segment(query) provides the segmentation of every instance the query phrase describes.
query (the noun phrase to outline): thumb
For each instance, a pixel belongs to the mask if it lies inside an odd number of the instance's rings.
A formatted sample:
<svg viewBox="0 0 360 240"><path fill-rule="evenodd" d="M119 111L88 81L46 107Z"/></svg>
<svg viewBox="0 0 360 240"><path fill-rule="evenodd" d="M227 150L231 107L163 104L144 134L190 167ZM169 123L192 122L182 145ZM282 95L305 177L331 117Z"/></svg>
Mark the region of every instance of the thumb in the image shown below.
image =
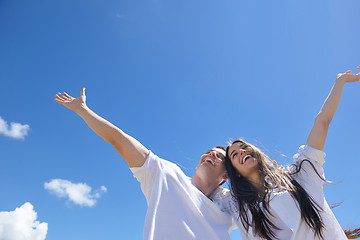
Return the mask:
<svg viewBox="0 0 360 240"><path fill-rule="evenodd" d="M81 96L82 96L86 97L85 92L85 88L82 88L81 92Z"/></svg>

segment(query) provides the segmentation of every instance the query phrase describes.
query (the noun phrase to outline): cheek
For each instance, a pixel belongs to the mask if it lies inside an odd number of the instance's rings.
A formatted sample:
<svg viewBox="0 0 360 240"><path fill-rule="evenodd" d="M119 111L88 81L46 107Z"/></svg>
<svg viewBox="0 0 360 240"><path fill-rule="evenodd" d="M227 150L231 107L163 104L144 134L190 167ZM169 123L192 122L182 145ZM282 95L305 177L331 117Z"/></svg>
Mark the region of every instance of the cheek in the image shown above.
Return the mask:
<svg viewBox="0 0 360 240"><path fill-rule="evenodd" d="M204 157L204 156L203 154L200 158L197 166L199 166L202 161Z"/></svg>
<svg viewBox="0 0 360 240"><path fill-rule="evenodd" d="M240 163L236 161L233 160L232 163L233 166L237 172L240 172L242 168L240 167L242 167Z"/></svg>
<svg viewBox="0 0 360 240"><path fill-rule="evenodd" d="M221 166L220 167L220 168L222 172L226 172L226 168L224 164Z"/></svg>

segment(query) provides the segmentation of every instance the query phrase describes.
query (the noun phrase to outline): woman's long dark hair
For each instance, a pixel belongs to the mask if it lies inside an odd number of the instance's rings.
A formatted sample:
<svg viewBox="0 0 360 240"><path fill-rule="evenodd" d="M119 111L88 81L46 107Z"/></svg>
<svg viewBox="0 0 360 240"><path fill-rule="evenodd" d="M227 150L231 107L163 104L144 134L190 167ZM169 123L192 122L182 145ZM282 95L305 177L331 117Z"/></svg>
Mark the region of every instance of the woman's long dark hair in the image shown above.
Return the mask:
<svg viewBox="0 0 360 240"><path fill-rule="evenodd" d="M276 165L263 153L255 146L242 140L236 140L226 148L226 155L225 164L230 181L231 194L235 199L237 203L239 211L239 218L247 232L251 226L255 235L265 239L278 239L274 231L280 229L272 223L269 218L271 214L268 209L270 193L276 190L288 191L292 197L296 200L300 209L301 217L314 232L314 236L318 236L319 238L323 239L322 231L325 227L322 221L320 213L322 211L321 207L317 204L313 200L299 183L293 178L293 174L299 172L304 161L308 161L316 172L316 170L310 161L304 159L298 166L294 164L295 168L291 173ZM228 151L230 146L235 143L241 143L240 148L251 147L258 162L259 173L263 183L263 192L258 192L260 191L244 177L238 174L237 170L233 166L230 160ZM248 215L249 211L251 214L251 220ZM318 174L321 179L322 177Z"/></svg>

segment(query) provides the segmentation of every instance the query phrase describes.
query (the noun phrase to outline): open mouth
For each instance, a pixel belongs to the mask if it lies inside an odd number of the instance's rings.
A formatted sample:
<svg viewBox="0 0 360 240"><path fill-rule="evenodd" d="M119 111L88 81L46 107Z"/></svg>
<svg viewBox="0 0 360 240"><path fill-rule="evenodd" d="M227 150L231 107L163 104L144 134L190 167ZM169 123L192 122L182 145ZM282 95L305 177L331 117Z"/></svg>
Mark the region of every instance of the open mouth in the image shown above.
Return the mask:
<svg viewBox="0 0 360 240"><path fill-rule="evenodd" d="M246 161L247 160L250 158L252 158L252 156L251 155L247 155L242 159L242 163L243 165Z"/></svg>
<svg viewBox="0 0 360 240"><path fill-rule="evenodd" d="M211 159L207 157L207 158L204 159L203 163L206 162L210 163L210 164L214 165L214 161Z"/></svg>

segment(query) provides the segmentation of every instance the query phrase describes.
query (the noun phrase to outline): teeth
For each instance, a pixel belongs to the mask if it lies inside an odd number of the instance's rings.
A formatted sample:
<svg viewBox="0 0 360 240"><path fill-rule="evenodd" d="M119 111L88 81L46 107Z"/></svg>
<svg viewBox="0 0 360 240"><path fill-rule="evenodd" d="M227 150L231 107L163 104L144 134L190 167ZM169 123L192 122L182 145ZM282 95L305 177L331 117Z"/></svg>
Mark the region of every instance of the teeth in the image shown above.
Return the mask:
<svg viewBox="0 0 360 240"><path fill-rule="evenodd" d="M209 158L207 158L203 161L205 162L209 162L209 163L213 164L213 161Z"/></svg>
<svg viewBox="0 0 360 240"><path fill-rule="evenodd" d="M245 162L247 158L251 157L251 155L247 155L243 158L242 163L243 165L244 163Z"/></svg>

